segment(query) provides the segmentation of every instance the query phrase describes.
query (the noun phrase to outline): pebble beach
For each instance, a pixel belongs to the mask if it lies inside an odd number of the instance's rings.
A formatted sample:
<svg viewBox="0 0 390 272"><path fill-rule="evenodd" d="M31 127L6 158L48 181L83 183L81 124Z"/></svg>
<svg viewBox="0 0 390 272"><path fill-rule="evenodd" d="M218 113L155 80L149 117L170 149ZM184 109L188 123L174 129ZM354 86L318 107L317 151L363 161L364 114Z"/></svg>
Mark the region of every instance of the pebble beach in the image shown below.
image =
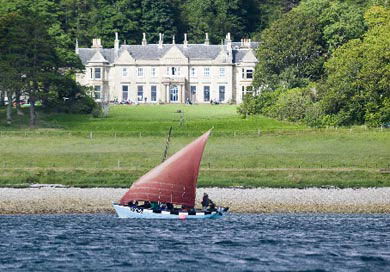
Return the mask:
<svg viewBox="0 0 390 272"><path fill-rule="evenodd" d="M229 206L232 212L241 213L390 213L390 188L341 189L322 189L318 188L300 189L284 189L262 188L252 189L230 188L199 188L197 192L197 205L199 205L203 193L207 192L210 198L220 206ZM111 205L112 201L117 202L128 189L104 188L73 188L40 187L19 189L13 188L0 188L0 214L40 214L63 213L113 213L114 211Z"/></svg>

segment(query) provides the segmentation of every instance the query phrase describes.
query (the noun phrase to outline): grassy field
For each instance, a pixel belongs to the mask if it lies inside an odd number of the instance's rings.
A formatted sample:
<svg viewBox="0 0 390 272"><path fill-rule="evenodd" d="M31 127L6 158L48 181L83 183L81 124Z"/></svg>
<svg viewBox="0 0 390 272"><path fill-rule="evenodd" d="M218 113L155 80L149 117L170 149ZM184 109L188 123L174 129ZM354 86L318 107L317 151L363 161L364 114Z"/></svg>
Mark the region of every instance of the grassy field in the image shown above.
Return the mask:
<svg viewBox="0 0 390 272"><path fill-rule="evenodd" d="M263 117L252 117L248 119L241 119L235 112L236 106L185 105L112 106L109 118L95 118L83 115L46 114L40 113L40 128L33 130L27 129L27 116L19 117L18 124L7 128L4 121L0 118L0 186L27 186L32 183L59 183L77 186L94 186L127 187L138 177L160 162L165 147L166 135L170 126L174 126L169 155L173 153L208 129L214 126L213 133L208 142L201 166L199 186L287 187L367 187L390 186L390 132L386 130L369 130L364 128L332 129L312 130L298 124L277 121ZM4 111L0 109L0 116L4 116Z"/></svg>

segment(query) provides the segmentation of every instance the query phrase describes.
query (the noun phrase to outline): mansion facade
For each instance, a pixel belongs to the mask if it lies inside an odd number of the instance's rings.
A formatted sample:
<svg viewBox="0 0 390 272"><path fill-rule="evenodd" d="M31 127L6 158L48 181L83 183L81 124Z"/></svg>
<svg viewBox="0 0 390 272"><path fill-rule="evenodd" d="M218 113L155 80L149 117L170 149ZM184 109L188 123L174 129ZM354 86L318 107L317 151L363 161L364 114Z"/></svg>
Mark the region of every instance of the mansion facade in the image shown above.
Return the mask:
<svg viewBox="0 0 390 272"><path fill-rule="evenodd" d="M163 44L163 35L160 34L159 44L148 44L144 33L142 45L120 45L117 32L113 48L103 48L100 39L94 39L91 48L79 48L76 41L76 51L85 67L85 73L77 73L76 80L82 85L93 87L96 101L100 101L144 103L210 103L211 101L223 103L241 103L243 95L251 91L251 85L254 75L254 69L257 62L255 50L259 44L247 39L232 43L229 32L223 44L219 45L210 45L207 33L204 44L188 44L186 33L183 44L176 44L174 36L170 44Z"/></svg>

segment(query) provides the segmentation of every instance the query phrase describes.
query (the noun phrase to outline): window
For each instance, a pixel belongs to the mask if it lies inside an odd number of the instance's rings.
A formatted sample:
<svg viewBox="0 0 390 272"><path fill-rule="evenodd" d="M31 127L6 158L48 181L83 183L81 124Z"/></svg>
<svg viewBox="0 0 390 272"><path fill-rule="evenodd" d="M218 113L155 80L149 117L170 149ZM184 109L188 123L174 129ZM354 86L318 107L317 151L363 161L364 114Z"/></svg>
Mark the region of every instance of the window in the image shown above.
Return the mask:
<svg viewBox="0 0 390 272"><path fill-rule="evenodd" d="M210 68L209 67L205 67L204 70L204 77L210 77Z"/></svg>
<svg viewBox="0 0 390 272"><path fill-rule="evenodd" d="M151 100L152 102L156 102L157 100L157 86L151 86Z"/></svg>
<svg viewBox="0 0 390 272"><path fill-rule="evenodd" d="M252 79L253 77L253 70L252 69L248 69L247 71L246 69L246 78L248 79Z"/></svg>
<svg viewBox="0 0 390 272"><path fill-rule="evenodd" d="M143 77L144 75L144 69L140 67L138 67L137 70L137 76L139 77Z"/></svg>
<svg viewBox="0 0 390 272"><path fill-rule="evenodd" d="M191 77L196 77L196 69L197 68L193 67L191 69L191 75L190 73Z"/></svg>
<svg viewBox="0 0 390 272"><path fill-rule="evenodd" d="M128 69L126 68L122 68L122 75L123 77L127 77L128 75Z"/></svg>
<svg viewBox="0 0 390 272"><path fill-rule="evenodd" d="M244 98L245 94L245 86L242 86L242 98Z"/></svg>
<svg viewBox="0 0 390 272"><path fill-rule="evenodd" d="M94 86L94 98L97 99L101 99L101 86Z"/></svg>
<svg viewBox="0 0 390 272"><path fill-rule="evenodd" d="M122 88L122 101L127 101L128 99L128 87L127 85L123 85Z"/></svg>
<svg viewBox="0 0 390 272"><path fill-rule="evenodd" d="M225 68L220 68L220 77L225 77Z"/></svg>
<svg viewBox="0 0 390 272"><path fill-rule="evenodd" d="M196 86L192 85L194 86L190 86L190 97L192 102L195 102L196 100Z"/></svg>
<svg viewBox="0 0 390 272"><path fill-rule="evenodd" d="M178 87L175 85L173 85L170 90L170 101L173 102L177 102L178 100Z"/></svg>
<svg viewBox="0 0 390 272"><path fill-rule="evenodd" d="M93 79L93 70L94 69L90 68L90 79Z"/></svg>
<svg viewBox="0 0 390 272"><path fill-rule="evenodd" d="M191 86L190 89L191 89L191 93L192 95L196 94L196 86Z"/></svg>
<svg viewBox="0 0 390 272"><path fill-rule="evenodd" d="M180 76L181 74L181 69L179 66L177 69L177 75Z"/></svg>
<svg viewBox="0 0 390 272"><path fill-rule="evenodd" d="M95 68L95 79L101 79L101 68Z"/></svg>
<svg viewBox="0 0 390 272"><path fill-rule="evenodd" d="M143 101L144 97L143 90L143 86L141 85L142 86L137 86L137 100L139 101Z"/></svg>
<svg viewBox="0 0 390 272"><path fill-rule="evenodd" d="M219 102L224 102L225 100L225 86L219 86Z"/></svg>
<svg viewBox="0 0 390 272"><path fill-rule="evenodd" d="M243 67L242 72L242 79L245 79L245 69Z"/></svg>
<svg viewBox="0 0 390 272"><path fill-rule="evenodd" d="M166 70L166 75L169 76L170 72L170 68L168 66Z"/></svg>
<svg viewBox="0 0 390 272"><path fill-rule="evenodd" d="M204 102L209 102L210 100L210 86L204 86Z"/></svg>
<svg viewBox="0 0 390 272"><path fill-rule="evenodd" d="M153 67L151 69L151 75L152 77L156 77L156 69L157 68Z"/></svg>

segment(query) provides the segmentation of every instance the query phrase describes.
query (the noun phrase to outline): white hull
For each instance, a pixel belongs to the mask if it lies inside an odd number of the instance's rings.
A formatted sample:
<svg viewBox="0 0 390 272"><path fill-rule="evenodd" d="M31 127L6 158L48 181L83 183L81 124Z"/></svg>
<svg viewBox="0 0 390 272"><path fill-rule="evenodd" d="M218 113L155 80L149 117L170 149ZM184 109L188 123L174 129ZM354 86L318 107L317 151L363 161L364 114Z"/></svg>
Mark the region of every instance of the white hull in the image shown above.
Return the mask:
<svg viewBox="0 0 390 272"><path fill-rule="evenodd" d="M156 212L150 209L135 208L127 206L118 205L113 203L113 206L119 218L134 218L157 219L210 219L219 218L223 216L226 211L222 208L218 211L208 212L198 211L194 214L186 212L178 212L178 214L170 213L172 212L166 211Z"/></svg>

